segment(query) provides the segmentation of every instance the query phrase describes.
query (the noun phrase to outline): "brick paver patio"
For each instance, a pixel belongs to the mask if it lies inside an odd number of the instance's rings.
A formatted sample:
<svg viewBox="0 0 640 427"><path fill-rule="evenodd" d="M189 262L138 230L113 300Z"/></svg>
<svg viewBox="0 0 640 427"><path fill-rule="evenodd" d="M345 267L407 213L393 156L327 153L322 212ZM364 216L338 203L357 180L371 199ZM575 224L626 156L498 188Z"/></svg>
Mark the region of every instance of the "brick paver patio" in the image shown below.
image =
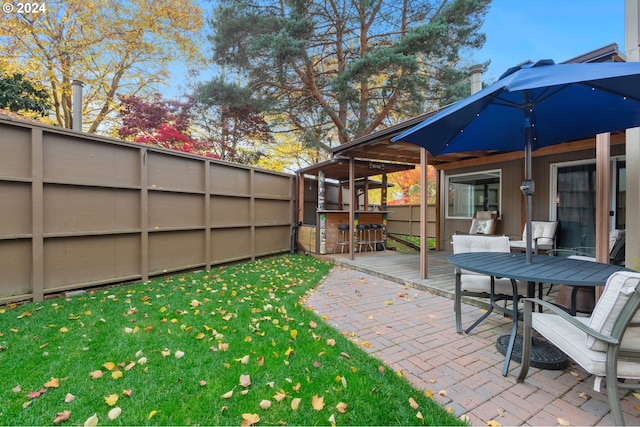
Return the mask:
<svg viewBox="0 0 640 427"><path fill-rule="evenodd" d="M520 365L512 361L510 375L503 378L501 371L504 358L495 347L496 337L509 333L510 321L498 314L492 315L469 335L456 334L452 300L344 267L335 267L313 294L308 297L307 304L319 314L327 316L327 322L339 330L352 334L361 343L365 340L368 344L360 347L402 374L418 388L433 393L434 398L460 416L466 415L473 425L485 425L492 420L504 425L611 425L613 420L610 414L605 390L597 393L593 389L594 379L572 362L567 369L556 371L532 368L525 383L516 383L516 375ZM640 400L630 393L622 402L627 425L640 425ZM463 321L465 326L482 314L478 307L463 304Z"/></svg>

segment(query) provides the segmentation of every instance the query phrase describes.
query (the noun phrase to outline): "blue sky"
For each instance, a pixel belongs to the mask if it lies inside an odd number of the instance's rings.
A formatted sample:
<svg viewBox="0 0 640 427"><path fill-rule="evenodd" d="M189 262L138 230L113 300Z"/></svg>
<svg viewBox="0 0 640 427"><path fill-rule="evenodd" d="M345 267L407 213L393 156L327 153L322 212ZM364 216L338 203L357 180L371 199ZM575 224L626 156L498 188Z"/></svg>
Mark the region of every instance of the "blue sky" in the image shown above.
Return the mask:
<svg viewBox="0 0 640 427"><path fill-rule="evenodd" d="M490 59L491 63L483 78L485 82L495 81L508 68L526 60L553 59L556 64L612 43L617 43L620 50L624 53L624 0L493 0L483 26L487 39L484 47L473 54L474 63L481 63Z"/></svg>
<svg viewBox="0 0 640 427"><path fill-rule="evenodd" d="M486 82L495 81L508 68L526 60L553 59L556 64L612 43L617 43L620 50L624 53L624 0L493 0L482 30L486 35L486 43L482 49L473 53L472 63L482 63L491 59L491 64L482 79ZM178 66L173 69L173 81L169 88L162 90L166 98L172 98L183 92L186 73L183 67ZM200 78L206 79L211 77L211 72L203 71ZM202 2L203 9L211 8L211 2Z"/></svg>

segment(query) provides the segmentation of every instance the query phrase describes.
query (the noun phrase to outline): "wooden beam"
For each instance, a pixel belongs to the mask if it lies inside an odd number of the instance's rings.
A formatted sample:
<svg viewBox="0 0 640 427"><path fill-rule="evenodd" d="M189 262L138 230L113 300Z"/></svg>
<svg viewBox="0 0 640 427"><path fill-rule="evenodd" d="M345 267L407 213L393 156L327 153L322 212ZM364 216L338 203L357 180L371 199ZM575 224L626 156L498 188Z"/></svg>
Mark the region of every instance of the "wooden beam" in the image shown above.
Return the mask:
<svg viewBox="0 0 640 427"><path fill-rule="evenodd" d="M427 150L423 148L421 151L420 177L421 187L420 232L420 275L421 279L428 279L428 218L428 204L427 202L428 186L427 172L428 164Z"/></svg>
<svg viewBox="0 0 640 427"><path fill-rule="evenodd" d="M447 170L475 166L499 163L522 159L524 158L524 150L494 155L486 155L483 157L440 164L435 166L437 170ZM541 148L532 152L532 157L547 156L596 148L596 139L590 139L558 144L551 146ZM617 134L611 135L610 141L610 145L619 145L625 143L624 134Z"/></svg>

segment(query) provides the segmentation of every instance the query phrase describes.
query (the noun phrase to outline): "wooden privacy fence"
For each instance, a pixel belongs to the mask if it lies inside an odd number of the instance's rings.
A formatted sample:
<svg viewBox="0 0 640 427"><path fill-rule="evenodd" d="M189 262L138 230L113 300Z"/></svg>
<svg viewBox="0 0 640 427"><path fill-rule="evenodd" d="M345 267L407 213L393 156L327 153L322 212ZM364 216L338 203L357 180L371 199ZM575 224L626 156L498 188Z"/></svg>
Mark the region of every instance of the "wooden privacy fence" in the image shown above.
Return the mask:
<svg viewBox="0 0 640 427"><path fill-rule="evenodd" d="M258 257L289 251L294 209L294 176L249 167L42 125L0 118L0 302L31 298L39 301L47 294L105 284L134 280L147 280L150 276Z"/></svg>
<svg viewBox="0 0 640 427"><path fill-rule="evenodd" d="M387 228L389 233L409 235L416 236L420 236L420 213L421 205L416 204L410 205L388 205ZM429 238L436 238L436 210L435 205L431 204L427 206L428 221L427 222L427 234Z"/></svg>

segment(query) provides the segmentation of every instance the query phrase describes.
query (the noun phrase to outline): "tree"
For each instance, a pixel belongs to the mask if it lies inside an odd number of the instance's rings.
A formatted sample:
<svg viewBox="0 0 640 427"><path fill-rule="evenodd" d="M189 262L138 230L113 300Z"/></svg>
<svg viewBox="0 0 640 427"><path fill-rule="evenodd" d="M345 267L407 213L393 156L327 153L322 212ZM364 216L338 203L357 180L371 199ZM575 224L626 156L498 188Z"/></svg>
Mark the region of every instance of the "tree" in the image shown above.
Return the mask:
<svg viewBox="0 0 640 427"><path fill-rule="evenodd" d="M220 0L211 24L213 31L214 60L240 72L244 83L260 97L272 103L272 112L286 119L281 125L297 130L305 144L320 146L332 140L343 143L426 110L437 107L441 98L456 92L446 91L468 76L461 65L464 52L483 46L485 36L479 32L490 0L406 0L400 3L376 0L248 0L241 2L234 0Z"/></svg>
<svg viewBox="0 0 640 427"><path fill-rule="evenodd" d="M173 100L164 100L160 94L156 94L152 101L145 101L136 96L122 96L119 114L122 120L122 126L118 133L121 138L147 144L181 151L194 154L206 155L210 157L219 158L206 144L190 135L189 130L191 119L192 102L183 103Z"/></svg>
<svg viewBox="0 0 640 427"><path fill-rule="evenodd" d="M421 203L421 189L420 168L418 165L416 168L391 174L388 177L388 182L395 185L389 189L389 200L388 204L417 204ZM427 172L428 190L427 188L428 203L435 203L436 189L436 182L437 172L434 167L429 166Z"/></svg>
<svg viewBox="0 0 640 427"><path fill-rule="evenodd" d="M33 83L25 79L23 74L18 73L11 75L6 75L0 70L0 108L5 108L15 112L23 111L34 112L41 116L45 116L50 111L49 97L47 92L40 88L35 87Z"/></svg>
<svg viewBox="0 0 640 427"><path fill-rule="evenodd" d="M265 154L265 149L272 144L274 140L264 116L265 104L254 98L253 92L249 89L226 83L223 78L217 78L205 84L198 85L195 90L193 111L196 117L196 131L207 144L221 159L245 164L256 165Z"/></svg>
<svg viewBox="0 0 640 427"><path fill-rule="evenodd" d="M196 31L202 26L200 9L191 1L176 2L168 0L47 0L45 13L21 14L0 14L0 66L8 70L22 69L32 79L48 85L56 121L61 127L72 128L72 83L74 79L81 80L85 85L83 116L89 132L96 132L101 124L113 111L117 105L116 98L117 94L137 94L166 78L168 64L177 59L195 60L198 56Z"/></svg>

